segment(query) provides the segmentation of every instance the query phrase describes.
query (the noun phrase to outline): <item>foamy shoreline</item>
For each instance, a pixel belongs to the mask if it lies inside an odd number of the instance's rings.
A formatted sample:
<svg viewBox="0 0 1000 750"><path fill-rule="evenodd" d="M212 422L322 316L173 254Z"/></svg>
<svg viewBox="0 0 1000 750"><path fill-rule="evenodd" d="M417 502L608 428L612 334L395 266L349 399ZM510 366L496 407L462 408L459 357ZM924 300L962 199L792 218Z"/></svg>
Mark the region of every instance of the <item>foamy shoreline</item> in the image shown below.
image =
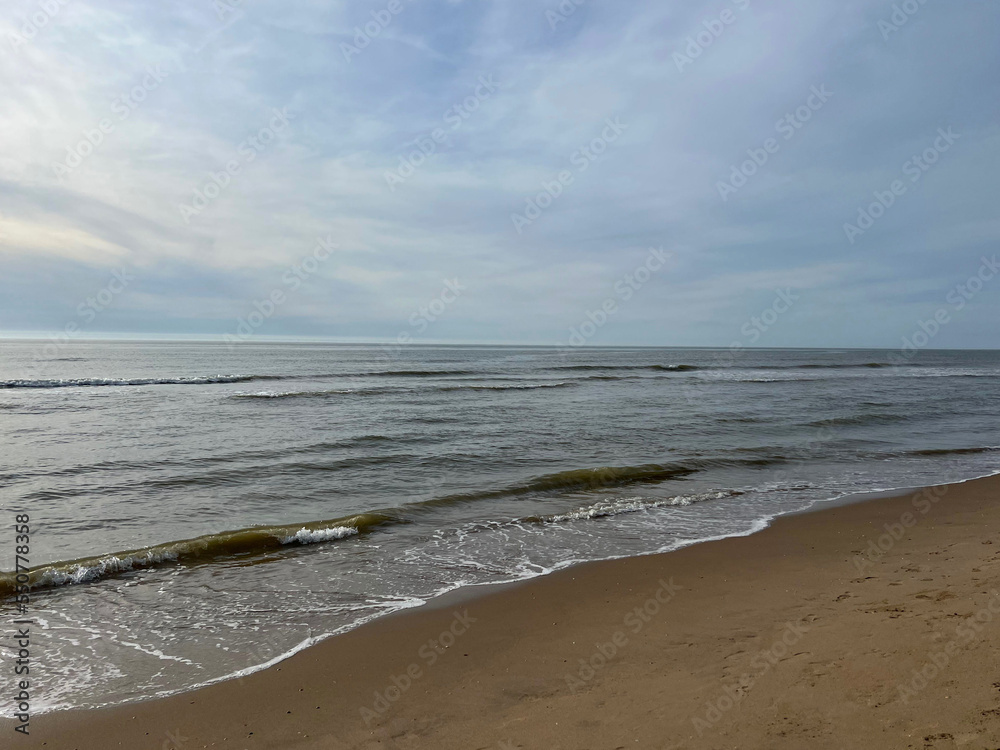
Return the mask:
<svg viewBox="0 0 1000 750"><path fill-rule="evenodd" d="M296 657L310 659L312 654L354 634L367 633L373 628L389 626L379 623L404 623L407 619L424 613L431 618L431 613L444 611L453 602L459 602L464 606L501 596L511 590L511 584L516 582L519 591L545 580L577 575L579 571L592 570L596 567L646 559L660 558L668 560L679 551L676 549L668 552L583 563L568 562L562 569L539 572L535 575L503 584L492 584L444 590L428 601L415 600L390 615L376 616L344 633L320 635L301 644L290 653L284 654L266 664L212 681L205 685L167 695L144 696L155 700L84 711L59 711L55 713L37 713L36 718L42 723L64 716L99 715L106 711L125 711L202 694L205 688L216 689L243 682L243 678L258 678L283 669L280 665L287 661L291 664ZM741 538L745 539L774 528L777 523L793 522L798 518L814 518L836 512L848 513L876 507L907 497L908 489L881 490L874 498L871 493L861 496L846 496L805 509L805 514L762 520L756 527L741 535L728 535L721 539L704 539L690 542L678 548L687 550L712 546L712 541L725 545ZM942 486L947 495L962 491L965 486L998 481L987 478L977 478ZM393 624L393 628L406 628L403 624Z"/></svg>

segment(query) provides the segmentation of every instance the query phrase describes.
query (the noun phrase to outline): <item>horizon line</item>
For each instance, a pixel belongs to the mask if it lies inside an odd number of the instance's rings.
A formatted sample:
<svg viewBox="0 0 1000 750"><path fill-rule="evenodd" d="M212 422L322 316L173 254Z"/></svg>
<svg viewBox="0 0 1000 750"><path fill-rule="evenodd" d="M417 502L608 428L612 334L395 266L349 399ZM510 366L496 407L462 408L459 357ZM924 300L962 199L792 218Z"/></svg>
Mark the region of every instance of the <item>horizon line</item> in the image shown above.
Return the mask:
<svg viewBox="0 0 1000 750"><path fill-rule="evenodd" d="M562 350L641 349L728 350L735 348L731 345L621 344L585 344L578 347L555 343L522 343L463 340L433 340L400 344L393 339L384 340L343 337L277 336L261 337L232 343L219 334L151 333L142 334L119 332L108 332L70 338L60 331L12 331L0 333L0 342L20 343L33 342L56 343L62 346L89 343L159 343L224 344L232 348L250 347L264 345L303 344L339 346L358 346L412 348L469 347L532 348ZM899 346L763 346L741 345L740 349L761 351L779 350L827 351L832 350L867 351L895 351ZM941 348L925 348L920 351L1000 351L991 347L945 347Z"/></svg>

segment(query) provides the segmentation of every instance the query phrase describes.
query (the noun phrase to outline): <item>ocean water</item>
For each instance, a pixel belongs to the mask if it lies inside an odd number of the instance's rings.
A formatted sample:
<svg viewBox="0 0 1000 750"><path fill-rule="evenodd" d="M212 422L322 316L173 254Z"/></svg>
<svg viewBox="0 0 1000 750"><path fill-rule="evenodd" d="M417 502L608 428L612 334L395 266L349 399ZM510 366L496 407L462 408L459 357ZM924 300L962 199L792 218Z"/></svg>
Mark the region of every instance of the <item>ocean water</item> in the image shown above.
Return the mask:
<svg viewBox="0 0 1000 750"><path fill-rule="evenodd" d="M899 366L897 353L833 350L581 349L351 346L290 344L79 343L47 348L40 342L0 342L0 570L14 569L14 514L30 513L35 710L104 705L191 688L259 668L319 640L460 586L529 578L578 562L668 550L709 538L750 533L775 517L855 492L955 481L996 472L1000 463L1000 352L925 352ZM16 612L9 598L0 603L0 617L8 623ZM11 575L0 573L0 594L10 594ZM0 648L10 650L13 640L7 627Z"/></svg>

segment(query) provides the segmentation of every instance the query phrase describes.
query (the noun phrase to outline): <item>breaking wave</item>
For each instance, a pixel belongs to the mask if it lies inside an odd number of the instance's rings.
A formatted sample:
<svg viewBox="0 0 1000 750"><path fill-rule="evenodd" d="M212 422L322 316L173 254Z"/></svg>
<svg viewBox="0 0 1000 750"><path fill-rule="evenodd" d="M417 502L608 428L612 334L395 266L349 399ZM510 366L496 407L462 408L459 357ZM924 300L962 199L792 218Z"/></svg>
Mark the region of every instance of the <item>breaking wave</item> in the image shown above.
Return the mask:
<svg viewBox="0 0 1000 750"><path fill-rule="evenodd" d="M541 520L549 522L562 522L580 520L586 520L644 511L657 508L666 507L688 506L695 503L713 500L719 500L743 494L740 490L725 490L678 497L651 499L640 497L634 497L604 500L568 513L551 516Z"/></svg>
<svg viewBox="0 0 1000 750"><path fill-rule="evenodd" d="M26 380L12 380L0 381L0 389L6 389L92 387L110 387L168 385L196 385L245 382L284 379L280 376L258 375L218 375L202 377L159 378L137 378L125 379L103 378Z"/></svg>
<svg viewBox="0 0 1000 750"><path fill-rule="evenodd" d="M686 465L647 464L638 466L604 467L571 470L539 476L526 481L493 490L449 495L406 504L399 507L336 519L276 526L243 528L137 549L54 563L33 568L28 575L27 585L33 589L92 582L126 572L169 564L203 564L239 555L258 555L295 543L304 545L334 541L374 530L378 527L412 523L414 517L434 508L491 499L565 490L594 490L678 479L699 471L709 465L735 464L756 465L773 463L778 459L751 459L738 461L701 461ZM633 499L617 505L610 505L605 501L578 512L592 518L631 510ZM9 596L16 592L17 578L14 573L0 571L0 597ZM699 501L695 499L662 501L660 505L679 505ZM585 517L568 515L551 519L560 520ZM705 496L710 500L716 493ZM642 507L656 507L648 503Z"/></svg>
<svg viewBox="0 0 1000 750"><path fill-rule="evenodd" d="M311 544L346 538L391 521L389 517L378 514L360 514L355 516L329 521L281 526L247 528L155 545L149 547L56 563L32 568L28 574L27 585L32 589L55 587L92 582L130 571L156 567L166 564L203 563L242 554L258 554L292 544ZM15 573L3 572L0 576L0 597L11 596L17 589L18 581Z"/></svg>

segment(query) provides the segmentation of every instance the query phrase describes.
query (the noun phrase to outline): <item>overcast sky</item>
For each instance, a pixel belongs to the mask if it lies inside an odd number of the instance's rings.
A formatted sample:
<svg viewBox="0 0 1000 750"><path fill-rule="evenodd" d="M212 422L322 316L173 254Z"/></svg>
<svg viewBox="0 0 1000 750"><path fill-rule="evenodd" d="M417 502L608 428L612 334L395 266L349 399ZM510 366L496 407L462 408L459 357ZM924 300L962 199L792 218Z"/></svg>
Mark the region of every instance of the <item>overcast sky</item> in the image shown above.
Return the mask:
<svg viewBox="0 0 1000 750"><path fill-rule="evenodd" d="M75 0L10 0L0 16L0 332L72 330L75 337L110 332L233 335L243 325L244 336L313 336L343 339L565 344L576 330L591 344L896 347L943 308L948 316L934 347L1000 347L1000 278L960 288L1000 251L1000 127L1000 7L992 0L879 1L641 0L449 0L153 3ZM278 303L252 318L256 303L274 295Z"/></svg>

